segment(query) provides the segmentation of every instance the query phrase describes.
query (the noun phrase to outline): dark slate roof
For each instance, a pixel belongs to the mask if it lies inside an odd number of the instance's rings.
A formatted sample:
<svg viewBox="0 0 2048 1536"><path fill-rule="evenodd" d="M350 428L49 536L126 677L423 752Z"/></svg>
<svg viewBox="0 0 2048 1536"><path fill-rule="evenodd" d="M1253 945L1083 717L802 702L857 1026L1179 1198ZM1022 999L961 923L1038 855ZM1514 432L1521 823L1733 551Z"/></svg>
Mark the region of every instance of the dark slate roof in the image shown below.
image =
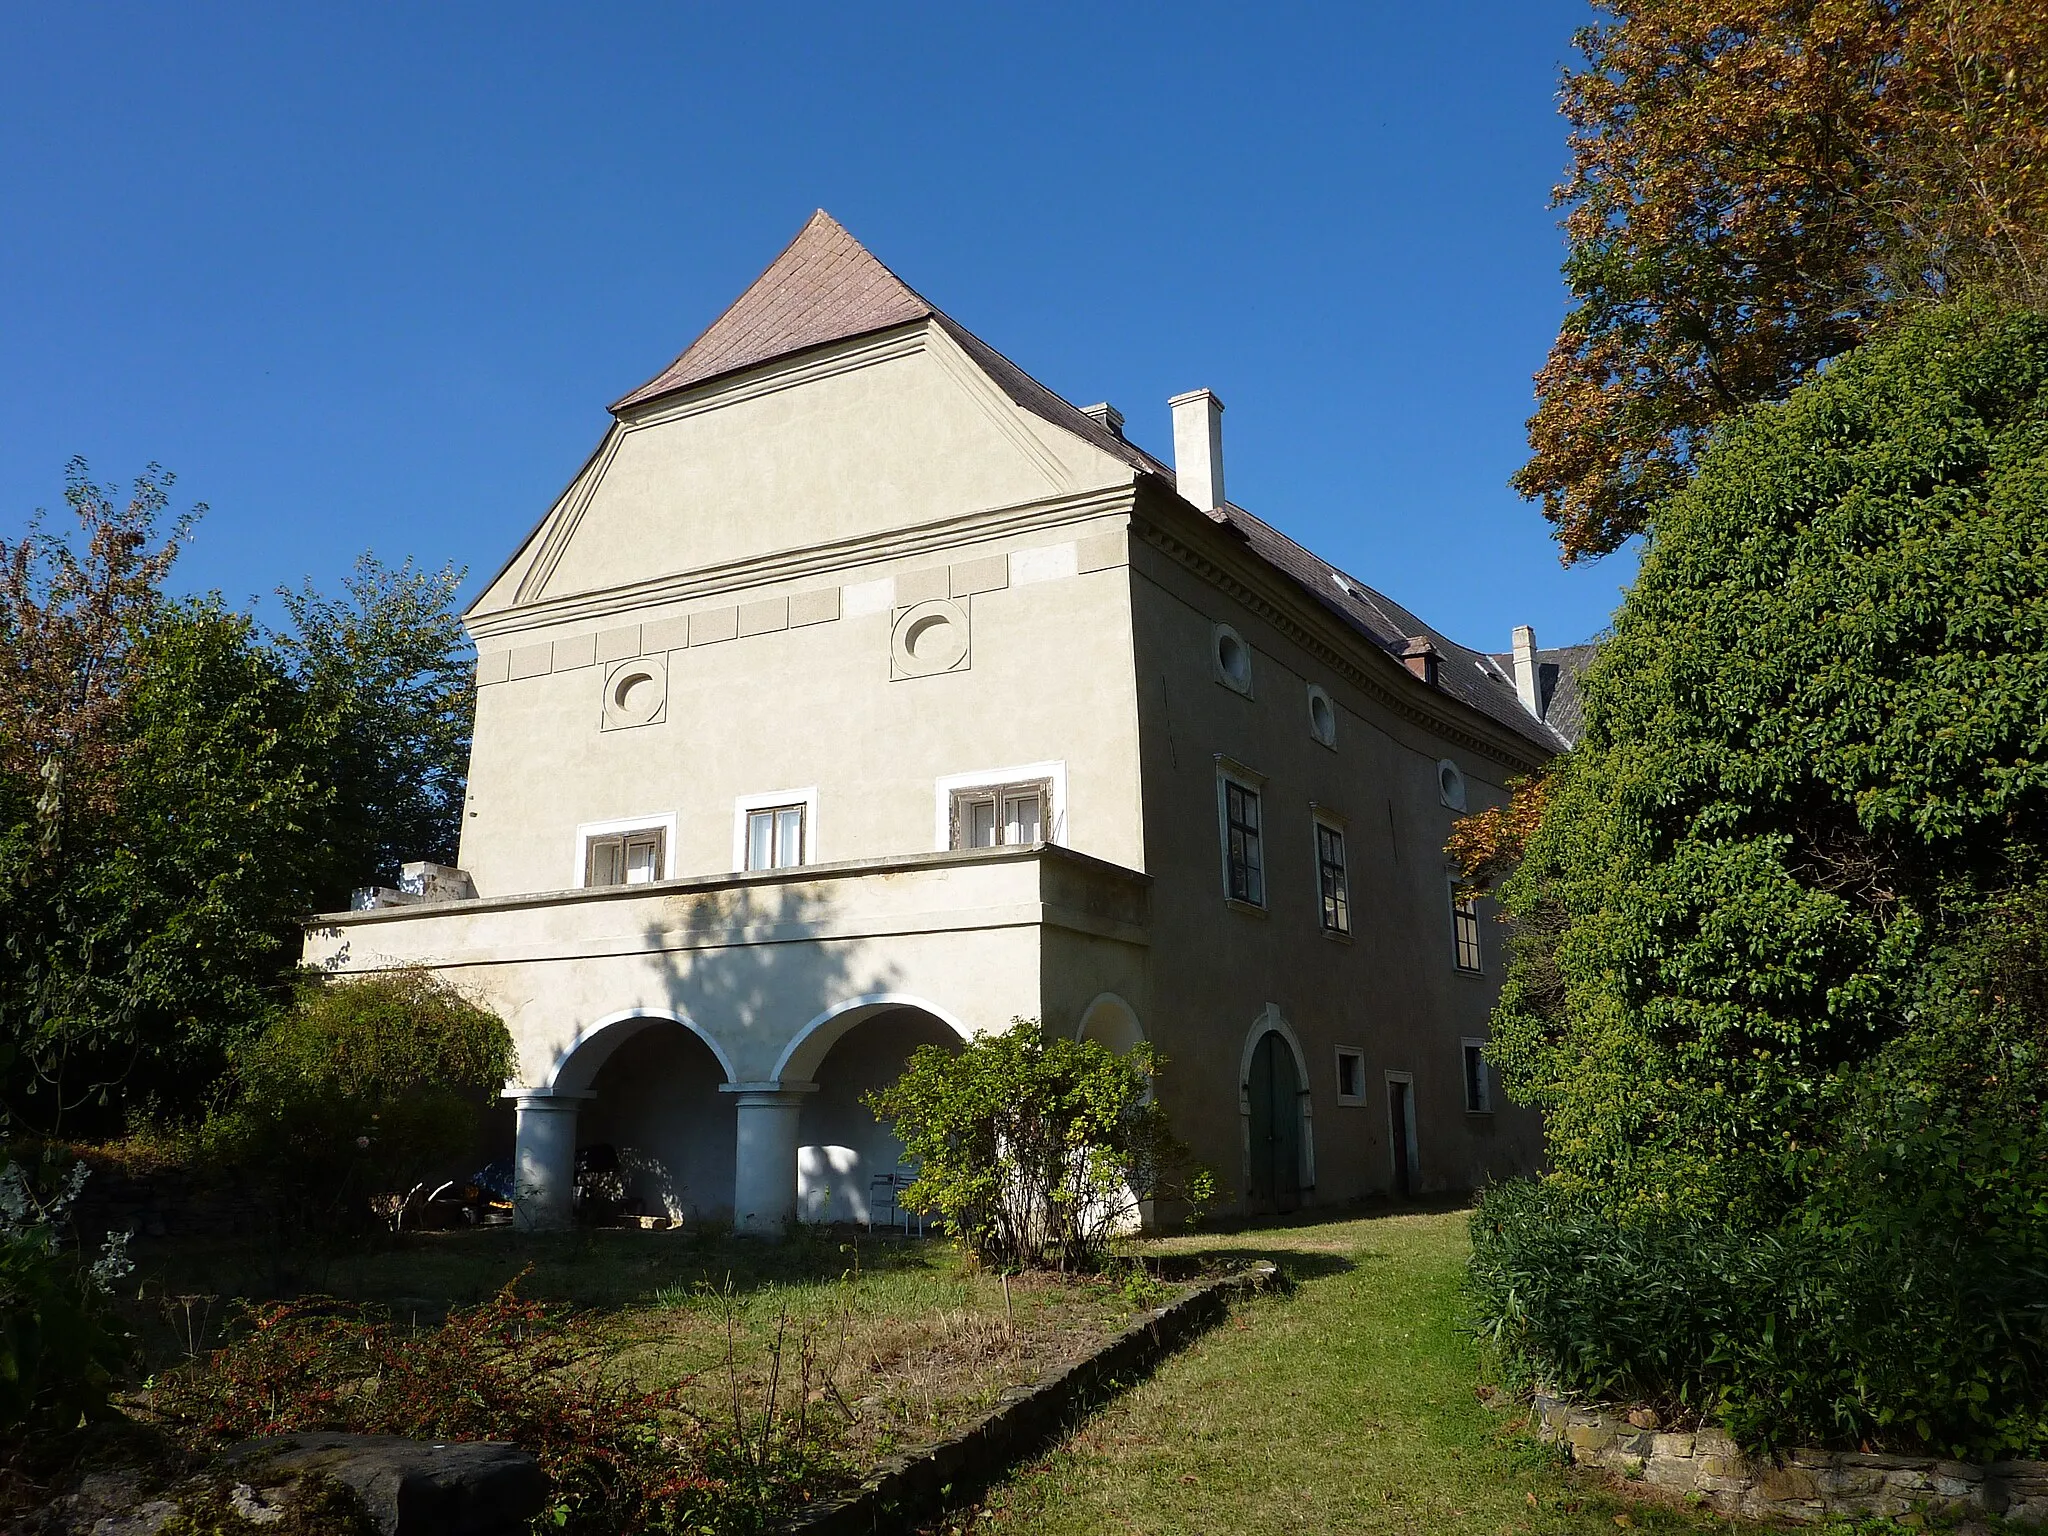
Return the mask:
<svg viewBox="0 0 2048 1536"><path fill-rule="evenodd" d="M930 321L941 327L1015 404L1125 462L1135 471L1173 481L1171 468L1049 389L916 293L821 208L765 271L667 369L611 406L614 413L780 358L906 324ZM1345 624L1397 658L1410 638L1427 638L1438 653L1437 686L1444 692L1549 751L1569 744L1569 738L1524 712L1502 659L1454 643L1383 595L1322 560L1263 520L1232 504L1209 516L1240 533L1251 550ZM1562 670L1553 716L1577 726L1576 679L1583 663Z"/></svg>
<svg viewBox="0 0 2048 1536"><path fill-rule="evenodd" d="M1426 638L1438 653L1437 688L1548 750L1555 751L1568 743L1522 708L1510 672L1503 672L1492 657L1452 641L1396 602L1325 561L1260 518L1230 503L1218 519L1243 534L1250 549L1345 623L1397 659L1410 638Z"/></svg>
<svg viewBox="0 0 2048 1536"><path fill-rule="evenodd" d="M1544 720L1568 746L1579 740L1584 724L1581 684L1583 676L1602 648L1598 641L1572 646L1537 650L1538 690ZM1512 652L1492 654L1488 659L1512 682Z"/></svg>

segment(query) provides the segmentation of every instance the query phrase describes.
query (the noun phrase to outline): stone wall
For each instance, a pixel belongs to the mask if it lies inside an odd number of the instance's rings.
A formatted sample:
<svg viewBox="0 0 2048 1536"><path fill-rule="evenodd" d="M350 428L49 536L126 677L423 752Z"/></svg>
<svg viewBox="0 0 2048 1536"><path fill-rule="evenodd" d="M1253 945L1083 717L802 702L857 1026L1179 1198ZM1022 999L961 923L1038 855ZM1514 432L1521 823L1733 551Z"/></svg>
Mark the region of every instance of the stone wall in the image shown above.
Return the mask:
<svg viewBox="0 0 2048 1536"><path fill-rule="evenodd" d="M1712 1426L1682 1433L1663 1430L1654 1412L1611 1405L1577 1405L1539 1394L1533 1408L1540 1438L1568 1446L1574 1461L1675 1493L1696 1495L1721 1512L1757 1519L1811 1522L1834 1517L1894 1517L1911 1514L1945 1518L1998 1515L2015 1524L2048 1524L2048 1461L2019 1461L1977 1465L1928 1457L1843 1453L1800 1448L1775 1461L1746 1459L1726 1432Z"/></svg>

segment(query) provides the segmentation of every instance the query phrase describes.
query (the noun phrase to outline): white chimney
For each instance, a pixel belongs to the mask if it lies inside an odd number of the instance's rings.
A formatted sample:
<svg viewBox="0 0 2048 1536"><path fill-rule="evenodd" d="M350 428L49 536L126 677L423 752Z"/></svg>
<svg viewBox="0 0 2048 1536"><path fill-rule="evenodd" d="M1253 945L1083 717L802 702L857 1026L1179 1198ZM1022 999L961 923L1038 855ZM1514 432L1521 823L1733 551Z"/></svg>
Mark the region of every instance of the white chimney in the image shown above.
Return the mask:
<svg viewBox="0 0 2048 1536"><path fill-rule="evenodd" d="M1225 503L1224 474L1220 422L1223 405L1211 391L1202 388L1172 398L1169 402L1172 414L1175 476L1178 493L1198 508L1213 513Z"/></svg>
<svg viewBox="0 0 2048 1536"><path fill-rule="evenodd" d="M1514 628L1512 635L1514 676L1516 689L1520 702L1527 712L1538 719L1542 718L1535 634L1532 626L1522 625Z"/></svg>

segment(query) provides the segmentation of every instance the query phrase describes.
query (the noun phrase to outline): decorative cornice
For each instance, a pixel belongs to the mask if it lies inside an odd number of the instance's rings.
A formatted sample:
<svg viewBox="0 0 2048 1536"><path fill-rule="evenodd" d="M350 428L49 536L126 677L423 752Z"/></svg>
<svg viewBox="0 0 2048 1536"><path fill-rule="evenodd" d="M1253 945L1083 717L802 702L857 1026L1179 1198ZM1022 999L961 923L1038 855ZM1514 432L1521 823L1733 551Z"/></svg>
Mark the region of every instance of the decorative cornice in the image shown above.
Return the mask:
<svg viewBox="0 0 2048 1536"><path fill-rule="evenodd" d="M629 610L723 594L1028 531L1056 528L1130 510L1133 488L1127 483L1086 492L968 513L922 524L789 549L631 584L530 602L465 619L472 638L494 638L563 623L593 620Z"/></svg>
<svg viewBox="0 0 2048 1536"><path fill-rule="evenodd" d="M1348 650L1365 643L1352 638L1343 646L1330 638L1337 622L1279 579L1267 587L1265 562L1259 562L1257 585L1248 573L1227 567L1223 561L1140 510L1134 513L1132 526L1139 539L1211 585L1215 585L1387 710L1456 744L1523 771L1533 771L1548 759L1534 743L1525 744L1504 732L1497 736L1472 729L1472 720L1486 717L1447 695L1430 697L1446 707L1439 710L1426 709L1409 688L1392 688ZM1388 656L1387 668L1400 665Z"/></svg>

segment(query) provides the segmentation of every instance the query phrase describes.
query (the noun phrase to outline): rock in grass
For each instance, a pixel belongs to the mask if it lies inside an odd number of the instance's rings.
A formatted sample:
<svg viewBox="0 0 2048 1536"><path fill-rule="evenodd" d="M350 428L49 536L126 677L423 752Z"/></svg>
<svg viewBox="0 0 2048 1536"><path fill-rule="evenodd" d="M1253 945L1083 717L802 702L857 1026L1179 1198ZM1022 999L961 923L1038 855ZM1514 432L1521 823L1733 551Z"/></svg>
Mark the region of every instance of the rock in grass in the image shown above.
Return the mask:
<svg viewBox="0 0 2048 1536"><path fill-rule="evenodd" d="M396 1437L308 1431L245 1442L227 1454L244 1478L321 1473L354 1490L383 1536L511 1536L526 1530L545 1502L547 1482L534 1457L510 1444L498 1442L425 1442Z"/></svg>

